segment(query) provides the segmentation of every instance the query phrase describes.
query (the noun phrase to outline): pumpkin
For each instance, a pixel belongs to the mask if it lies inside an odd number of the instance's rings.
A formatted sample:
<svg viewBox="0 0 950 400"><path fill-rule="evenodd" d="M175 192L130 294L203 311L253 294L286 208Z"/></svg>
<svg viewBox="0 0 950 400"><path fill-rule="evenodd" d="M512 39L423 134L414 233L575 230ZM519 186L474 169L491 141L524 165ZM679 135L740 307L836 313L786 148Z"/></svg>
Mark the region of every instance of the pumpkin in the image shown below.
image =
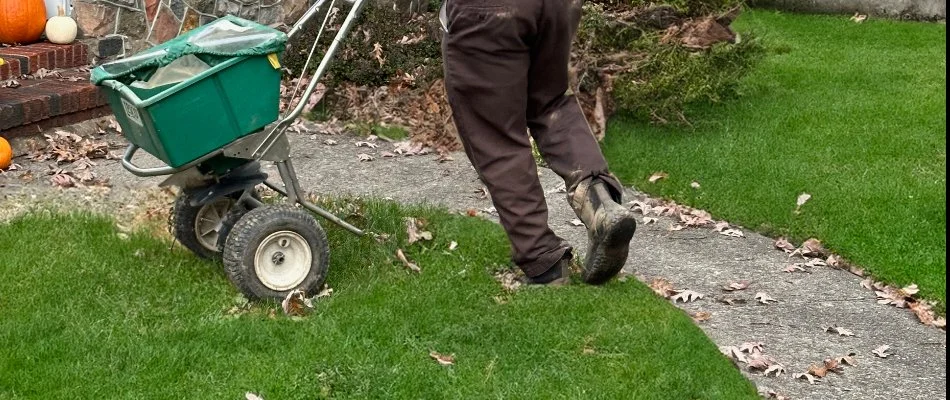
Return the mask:
<svg viewBox="0 0 950 400"><path fill-rule="evenodd" d="M2 137L0 137L0 171L10 166L12 162L12 149L8 141Z"/></svg>
<svg viewBox="0 0 950 400"><path fill-rule="evenodd" d="M44 0L0 0L0 43L7 44L28 44L38 41L43 33L46 25L46 8Z"/></svg>
<svg viewBox="0 0 950 400"><path fill-rule="evenodd" d="M48 40L53 43L60 44L67 44L71 43L75 40L77 33L77 23L71 18L64 15L63 6L58 6L58 15L51 18L46 22L45 34Z"/></svg>

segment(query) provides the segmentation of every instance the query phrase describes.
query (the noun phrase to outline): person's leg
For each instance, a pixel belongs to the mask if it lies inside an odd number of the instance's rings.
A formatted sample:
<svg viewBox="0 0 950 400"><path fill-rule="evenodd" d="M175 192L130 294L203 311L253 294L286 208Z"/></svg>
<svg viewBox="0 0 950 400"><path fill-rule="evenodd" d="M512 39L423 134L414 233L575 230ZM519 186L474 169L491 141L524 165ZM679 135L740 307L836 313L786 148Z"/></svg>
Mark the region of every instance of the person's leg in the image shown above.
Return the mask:
<svg viewBox="0 0 950 400"><path fill-rule="evenodd" d="M581 16L581 2L577 0L568 3L562 0L543 0L543 9L537 27L536 41L531 49L531 64L528 77L529 93L527 111L527 123L541 153L553 171L564 179L571 206L587 227L590 241L585 264L584 280L590 283L602 283L614 276L623 266L627 257L629 243L635 231L635 220L632 214L620 205L623 187L609 171L607 163L576 98L567 94L569 81L568 71L572 44Z"/></svg>
<svg viewBox="0 0 950 400"><path fill-rule="evenodd" d="M512 260L529 277L545 276L571 249L548 227L548 215L543 190L539 181L527 133L526 111L530 60L530 48L524 40L534 30L534 13L541 0L449 0L446 8L448 33L443 38L443 55L446 92L465 152L488 190L512 246Z"/></svg>

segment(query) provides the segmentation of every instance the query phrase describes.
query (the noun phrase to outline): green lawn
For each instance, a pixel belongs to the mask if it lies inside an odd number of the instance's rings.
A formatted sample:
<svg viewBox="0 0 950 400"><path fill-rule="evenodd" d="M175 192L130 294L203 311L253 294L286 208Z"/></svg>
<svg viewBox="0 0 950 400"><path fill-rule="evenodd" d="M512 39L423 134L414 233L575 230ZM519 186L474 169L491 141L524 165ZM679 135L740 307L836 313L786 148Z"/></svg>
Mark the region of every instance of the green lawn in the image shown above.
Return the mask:
<svg viewBox="0 0 950 400"><path fill-rule="evenodd" d="M761 67L741 83L744 97L715 105L698 105L691 109L693 128L658 127L620 116L611 122L604 147L612 167L621 178L639 189L708 210L716 216L774 236L787 235L798 243L810 237L818 237L830 248L891 284L919 284L923 296L940 301L939 311L945 311L946 241L946 75L945 25L870 19L858 25L846 17L791 15L767 11L751 11L741 16L735 24L739 32L758 32L771 51ZM800 193L813 195L798 215L793 212ZM647 179L655 171L666 171L670 178L651 185ZM694 180L702 185L698 190L689 186Z"/></svg>
<svg viewBox="0 0 950 400"><path fill-rule="evenodd" d="M0 398L9 399L191 398L196 399L239 399L249 390L267 399L360 398L411 398L756 399L755 389L686 315L633 279L596 288L579 284L563 288L522 289L508 296L491 275L507 263L507 245L500 227L488 221L425 209L407 211L390 204L367 203L357 224L372 231L396 234L384 245L328 227L331 246L331 268L328 282L336 292L317 303L317 312L301 321L267 316L277 303L258 304L248 313L230 317L227 311L240 302L218 263L201 261L178 247L140 233L122 241L108 219L85 215L31 214L0 226L0 275ZM407 214L427 219L435 240L406 247L401 218ZM392 257L398 245L423 269L419 275L407 273ZM431 350L455 355L455 366L441 366L428 356ZM452 240L460 243L455 251L446 250Z"/></svg>

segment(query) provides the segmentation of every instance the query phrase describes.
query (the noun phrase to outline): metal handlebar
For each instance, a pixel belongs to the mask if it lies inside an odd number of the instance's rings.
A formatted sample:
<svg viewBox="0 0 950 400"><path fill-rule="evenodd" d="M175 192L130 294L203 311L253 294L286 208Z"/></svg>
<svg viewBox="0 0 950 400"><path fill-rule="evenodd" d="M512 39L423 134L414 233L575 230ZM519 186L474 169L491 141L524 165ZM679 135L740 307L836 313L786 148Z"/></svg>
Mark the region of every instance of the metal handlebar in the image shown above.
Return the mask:
<svg viewBox="0 0 950 400"><path fill-rule="evenodd" d="M132 158L136 152L141 148L134 144L130 144L127 148L121 160L121 165L127 170L133 174L140 177L149 177L170 175L189 168L201 163L221 154L223 150L220 149L207 154L185 165L176 168L168 166L145 168L137 166L132 162Z"/></svg>

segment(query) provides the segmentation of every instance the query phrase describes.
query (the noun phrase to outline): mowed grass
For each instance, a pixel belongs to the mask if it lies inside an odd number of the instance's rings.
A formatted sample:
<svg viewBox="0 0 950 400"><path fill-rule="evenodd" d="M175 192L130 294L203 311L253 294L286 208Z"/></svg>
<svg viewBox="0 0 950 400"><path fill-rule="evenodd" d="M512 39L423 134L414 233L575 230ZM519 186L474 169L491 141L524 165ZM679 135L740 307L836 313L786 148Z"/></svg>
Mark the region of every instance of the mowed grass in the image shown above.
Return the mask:
<svg viewBox="0 0 950 400"><path fill-rule="evenodd" d="M941 24L888 21L872 18L858 25L844 16L789 15L771 11L750 11L736 21L737 31L758 33L771 51L764 63L740 85L744 96L715 105L701 104L691 109L693 128L655 126L620 117L611 122L604 147L611 166L623 180L643 190L711 211L714 215L773 236L787 235L797 243L815 236L828 247L886 282L897 285L919 284L923 296L939 302L938 310L945 312L946 278L946 26ZM655 171L666 171L670 177L651 185L647 178ZM796 215L796 198L804 192L812 196ZM697 190L690 186L694 180L701 185Z"/></svg>
<svg viewBox="0 0 950 400"><path fill-rule="evenodd" d="M248 391L269 399L359 398L678 399L757 399L755 389L686 315L634 279L598 287L577 284L562 288L531 288L508 293L493 279L493 272L507 267L508 247L500 227L487 221L426 208L405 209L390 203L360 203L354 223L370 231L394 235L383 245L370 237L358 238L330 226L331 266L328 282L335 293L316 302L316 313L296 321L282 315L276 302L257 303L247 312L230 315L229 310L243 303L218 263L203 261L166 241L139 233L122 240L108 218L81 214L32 213L0 226L0 275L0 397L7 399L191 398L196 399L239 399ZM407 246L402 217L424 217L435 239ZM423 269L421 274L410 273L394 260L395 249L402 248ZM455 355L455 365L441 366L429 356L431 351ZM456 250L448 251L451 240L459 243Z"/></svg>

